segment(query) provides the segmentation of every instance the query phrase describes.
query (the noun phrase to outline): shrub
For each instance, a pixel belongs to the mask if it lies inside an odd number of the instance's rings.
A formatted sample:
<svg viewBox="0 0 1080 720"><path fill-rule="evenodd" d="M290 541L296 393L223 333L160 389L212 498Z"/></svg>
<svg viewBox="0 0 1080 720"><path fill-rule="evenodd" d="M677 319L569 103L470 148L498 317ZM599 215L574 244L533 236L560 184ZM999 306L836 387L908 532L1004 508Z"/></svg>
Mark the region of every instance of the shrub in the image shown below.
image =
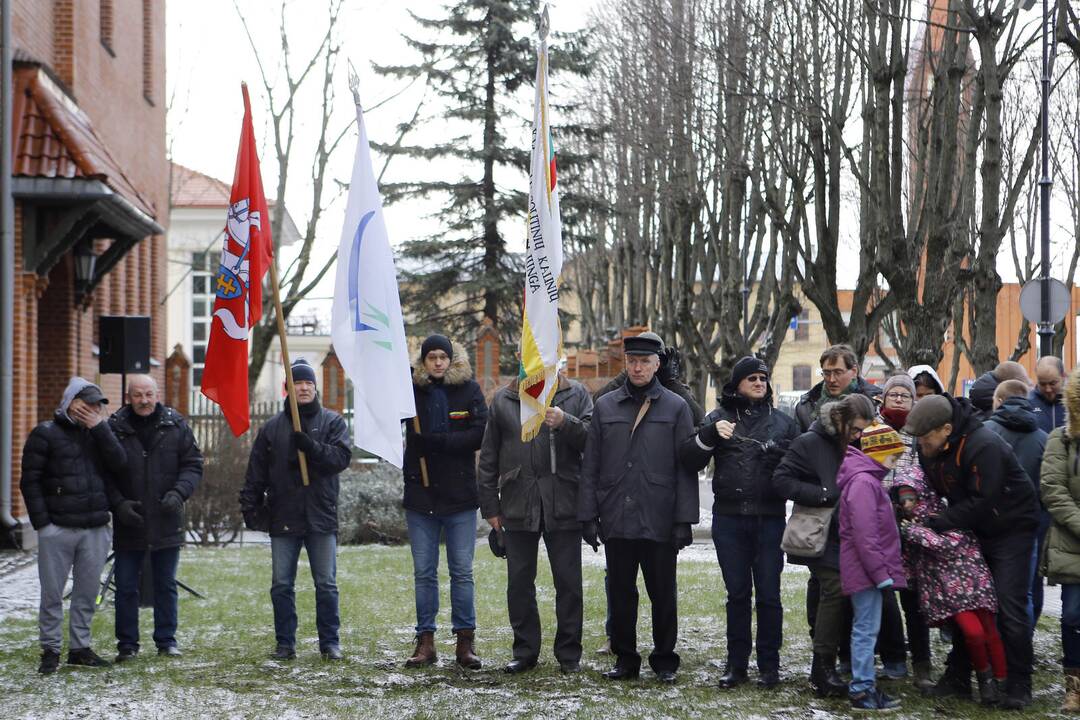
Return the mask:
<svg viewBox="0 0 1080 720"><path fill-rule="evenodd" d="M341 474L338 508L340 544L359 544L368 543L399 544L407 541L407 529L404 510L402 506L403 478L401 470L385 462L369 464L355 464Z"/></svg>

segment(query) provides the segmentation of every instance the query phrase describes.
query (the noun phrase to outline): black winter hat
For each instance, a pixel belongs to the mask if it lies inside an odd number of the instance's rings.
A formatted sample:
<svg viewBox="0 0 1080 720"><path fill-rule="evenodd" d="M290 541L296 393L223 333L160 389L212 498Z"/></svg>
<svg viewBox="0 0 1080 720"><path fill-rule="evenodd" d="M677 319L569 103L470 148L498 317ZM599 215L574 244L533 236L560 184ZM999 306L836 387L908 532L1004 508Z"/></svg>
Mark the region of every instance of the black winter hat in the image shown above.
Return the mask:
<svg viewBox="0 0 1080 720"><path fill-rule="evenodd" d="M733 368L730 383L733 388L737 387L742 380L751 375L757 373L761 373L769 377L769 372L767 364L759 358L752 356L745 356L738 361Z"/></svg>
<svg viewBox="0 0 1080 720"><path fill-rule="evenodd" d="M635 355L647 355L654 354L659 356L663 350L662 342L658 339L654 339L643 335L625 338L623 342L624 354Z"/></svg>
<svg viewBox="0 0 1080 720"><path fill-rule="evenodd" d="M445 336L438 334L432 334L425 339L422 344L420 358L422 362L430 352L437 349L443 350L447 355L449 359L453 360L453 349L452 342Z"/></svg>
<svg viewBox="0 0 1080 720"><path fill-rule="evenodd" d="M305 358L299 358L291 363L291 367L293 382L308 381L317 385L316 373L314 369Z"/></svg>

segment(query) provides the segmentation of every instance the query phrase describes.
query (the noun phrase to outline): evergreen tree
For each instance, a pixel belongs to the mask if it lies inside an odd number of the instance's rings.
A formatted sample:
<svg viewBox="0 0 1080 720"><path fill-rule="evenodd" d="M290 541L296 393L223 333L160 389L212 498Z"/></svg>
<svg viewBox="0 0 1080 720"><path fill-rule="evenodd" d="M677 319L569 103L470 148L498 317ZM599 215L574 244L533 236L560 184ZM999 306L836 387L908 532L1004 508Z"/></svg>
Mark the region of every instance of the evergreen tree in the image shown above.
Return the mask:
<svg viewBox="0 0 1080 720"><path fill-rule="evenodd" d="M536 30L539 0L460 0L444 7L443 17L429 18L410 13L425 38L405 36L406 43L420 55L419 61L411 65L374 66L378 73L397 78L424 77L439 102L439 113L426 122L441 121L450 132L459 127L462 133L427 146L375 146L379 151L428 160L457 160L457 179L419 179L382 185L385 202L442 195L447 199L439 214L440 229L434 235L404 243L401 300L417 331L438 330L469 338L485 318L491 320L503 339L503 366L513 366L512 353L518 342L521 322L522 274L520 263L508 253L502 230L524 232L528 194L529 134L521 129L531 127L531 93L519 92L534 85L537 47ZM584 75L588 72L587 33L555 34L551 40L550 75ZM580 134L581 129L566 125L554 128L557 152L561 138ZM553 105L556 122L566 109Z"/></svg>

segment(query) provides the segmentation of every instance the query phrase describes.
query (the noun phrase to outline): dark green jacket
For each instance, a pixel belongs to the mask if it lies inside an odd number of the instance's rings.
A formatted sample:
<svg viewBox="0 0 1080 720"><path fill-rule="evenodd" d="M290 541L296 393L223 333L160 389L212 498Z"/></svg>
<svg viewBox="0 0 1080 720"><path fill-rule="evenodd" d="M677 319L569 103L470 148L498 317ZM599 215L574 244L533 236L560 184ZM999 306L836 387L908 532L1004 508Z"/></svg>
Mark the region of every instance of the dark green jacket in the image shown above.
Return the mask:
<svg viewBox="0 0 1080 720"><path fill-rule="evenodd" d="M521 442L520 405L517 382L499 389L493 397L483 438L477 472L480 509L485 518L500 516L506 530L539 532L542 520L544 529L554 531L580 529L577 510L582 458L593 407L591 396L581 384L562 377L552 403L566 414L563 425L553 432L544 426L531 442ZM553 437L556 451L556 473L551 472L551 445Z"/></svg>
<svg viewBox="0 0 1080 720"><path fill-rule="evenodd" d="M1066 426L1055 429L1049 436L1041 468L1041 494L1043 503L1052 520L1043 561L1043 571L1051 584L1065 583L1070 584L1080 583L1080 437L1070 435Z"/></svg>

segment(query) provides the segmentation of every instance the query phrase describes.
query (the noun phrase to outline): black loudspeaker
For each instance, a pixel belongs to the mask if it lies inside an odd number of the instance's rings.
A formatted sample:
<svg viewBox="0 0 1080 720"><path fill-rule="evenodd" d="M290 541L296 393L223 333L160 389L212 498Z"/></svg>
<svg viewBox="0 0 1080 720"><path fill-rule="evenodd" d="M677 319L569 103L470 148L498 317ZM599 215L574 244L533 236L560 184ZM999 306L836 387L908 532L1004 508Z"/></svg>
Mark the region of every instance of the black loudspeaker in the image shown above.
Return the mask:
<svg viewBox="0 0 1080 720"><path fill-rule="evenodd" d="M150 343L151 325L149 316L100 316L99 321L99 372L103 374L117 374L126 373L141 374L150 372Z"/></svg>

